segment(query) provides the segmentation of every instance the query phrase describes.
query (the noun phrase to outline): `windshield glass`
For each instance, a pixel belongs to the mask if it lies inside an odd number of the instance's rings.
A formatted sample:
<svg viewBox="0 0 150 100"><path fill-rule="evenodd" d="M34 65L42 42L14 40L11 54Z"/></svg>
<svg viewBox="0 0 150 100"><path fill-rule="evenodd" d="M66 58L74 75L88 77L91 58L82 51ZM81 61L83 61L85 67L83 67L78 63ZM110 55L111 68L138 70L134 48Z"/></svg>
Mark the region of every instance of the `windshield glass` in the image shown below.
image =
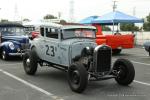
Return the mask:
<svg viewBox="0 0 150 100"><path fill-rule="evenodd" d="M85 29L81 28L83 29L67 29L63 30L63 39L76 38L95 38L95 30L93 29Z"/></svg>
<svg viewBox="0 0 150 100"><path fill-rule="evenodd" d="M25 33L24 28L20 27L3 27L5 28L0 28L0 33L1 31L2 35L25 35Z"/></svg>

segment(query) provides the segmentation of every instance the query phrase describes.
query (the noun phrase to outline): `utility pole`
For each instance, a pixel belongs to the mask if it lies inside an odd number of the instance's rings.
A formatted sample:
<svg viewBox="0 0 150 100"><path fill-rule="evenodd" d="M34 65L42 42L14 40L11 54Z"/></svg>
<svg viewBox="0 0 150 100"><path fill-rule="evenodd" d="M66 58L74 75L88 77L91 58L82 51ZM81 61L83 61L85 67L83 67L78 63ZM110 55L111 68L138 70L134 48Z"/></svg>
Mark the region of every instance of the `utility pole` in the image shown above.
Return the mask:
<svg viewBox="0 0 150 100"><path fill-rule="evenodd" d="M69 10L70 19L69 17L70 22L74 22L74 0L71 0L70 3L70 12Z"/></svg>
<svg viewBox="0 0 150 100"><path fill-rule="evenodd" d="M14 21L18 21L19 19L18 8L17 4L15 4L14 13Z"/></svg>
<svg viewBox="0 0 150 100"><path fill-rule="evenodd" d="M136 7L133 7L133 16L136 16Z"/></svg>
<svg viewBox="0 0 150 100"><path fill-rule="evenodd" d="M118 1L113 1L113 13L115 11L117 7L116 2Z"/></svg>

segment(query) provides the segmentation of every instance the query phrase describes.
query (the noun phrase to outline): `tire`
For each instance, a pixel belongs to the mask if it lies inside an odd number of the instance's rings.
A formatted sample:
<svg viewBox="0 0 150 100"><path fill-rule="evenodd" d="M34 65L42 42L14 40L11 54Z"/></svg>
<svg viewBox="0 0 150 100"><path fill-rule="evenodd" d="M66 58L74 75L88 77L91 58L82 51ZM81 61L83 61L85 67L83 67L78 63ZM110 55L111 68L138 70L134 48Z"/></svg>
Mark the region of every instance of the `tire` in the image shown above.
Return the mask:
<svg viewBox="0 0 150 100"><path fill-rule="evenodd" d="M121 54L119 53L123 50L121 49L113 49L112 52L114 54Z"/></svg>
<svg viewBox="0 0 150 100"><path fill-rule="evenodd" d="M121 35L121 33L114 33L114 35Z"/></svg>
<svg viewBox="0 0 150 100"><path fill-rule="evenodd" d="M36 73L38 65L38 57L36 53L34 48L30 51L25 52L25 55L23 57L23 63L24 69L26 73L26 74L30 75L34 75Z"/></svg>
<svg viewBox="0 0 150 100"><path fill-rule="evenodd" d="M150 55L150 49L149 47L148 51L149 57Z"/></svg>
<svg viewBox="0 0 150 100"><path fill-rule="evenodd" d="M7 55L5 50L2 50L1 55L2 59L4 60L8 60L9 56L8 53Z"/></svg>
<svg viewBox="0 0 150 100"><path fill-rule="evenodd" d="M118 84L122 85L126 85L124 86L131 84L133 81L135 76L135 72L133 64L128 60L126 59L119 59L114 63L113 68L113 70L116 70L117 72L118 73L116 78L114 79L116 80Z"/></svg>
<svg viewBox="0 0 150 100"><path fill-rule="evenodd" d="M73 64L69 67L68 74L68 82L70 87L72 91L79 93L83 92L86 88L88 83L88 74L83 64L78 62L77 62Z"/></svg>

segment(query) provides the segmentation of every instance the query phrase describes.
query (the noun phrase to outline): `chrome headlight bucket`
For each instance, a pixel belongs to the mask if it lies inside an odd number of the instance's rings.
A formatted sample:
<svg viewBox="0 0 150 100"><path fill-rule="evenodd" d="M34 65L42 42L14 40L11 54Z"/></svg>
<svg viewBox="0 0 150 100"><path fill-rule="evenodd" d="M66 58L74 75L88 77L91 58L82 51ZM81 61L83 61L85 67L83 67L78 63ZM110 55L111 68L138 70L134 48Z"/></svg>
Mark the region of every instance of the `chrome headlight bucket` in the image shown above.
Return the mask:
<svg viewBox="0 0 150 100"><path fill-rule="evenodd" d="M8 45L11 50L14 50L15 48L14 44L11 42L10 41L9 45Z"/></svg>

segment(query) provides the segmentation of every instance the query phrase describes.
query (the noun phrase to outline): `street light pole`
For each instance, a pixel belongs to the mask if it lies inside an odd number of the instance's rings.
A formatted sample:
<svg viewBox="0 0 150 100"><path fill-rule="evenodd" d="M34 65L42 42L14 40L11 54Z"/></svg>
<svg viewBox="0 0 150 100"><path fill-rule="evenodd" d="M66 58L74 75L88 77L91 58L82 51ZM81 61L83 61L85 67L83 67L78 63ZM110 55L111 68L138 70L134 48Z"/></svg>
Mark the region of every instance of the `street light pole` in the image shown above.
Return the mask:
<svg viewBox="0 0 150 100"><path fill-rule="evenodd" d="M117 7L116 2L118 1L113 1L113 13L115 11Z"/></svg>

